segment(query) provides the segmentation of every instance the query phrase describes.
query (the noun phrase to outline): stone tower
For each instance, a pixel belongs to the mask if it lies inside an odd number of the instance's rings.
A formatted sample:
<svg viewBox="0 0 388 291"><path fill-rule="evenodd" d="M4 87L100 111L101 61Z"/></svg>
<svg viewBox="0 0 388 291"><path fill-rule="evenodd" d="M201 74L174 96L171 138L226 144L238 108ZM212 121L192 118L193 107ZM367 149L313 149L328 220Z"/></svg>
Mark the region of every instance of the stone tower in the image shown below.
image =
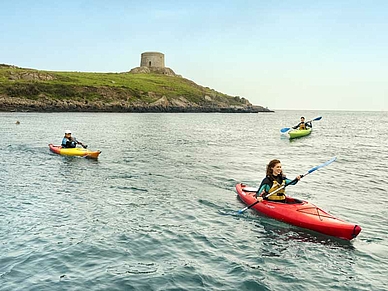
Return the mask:
<svg viewBox="0 0 388 291"><path fill-rule="evenodd" d="M148 67L163 68L165 67L164 54L159 52L145 52L141 54L141 61L140 66L143 67Z"/></svg>

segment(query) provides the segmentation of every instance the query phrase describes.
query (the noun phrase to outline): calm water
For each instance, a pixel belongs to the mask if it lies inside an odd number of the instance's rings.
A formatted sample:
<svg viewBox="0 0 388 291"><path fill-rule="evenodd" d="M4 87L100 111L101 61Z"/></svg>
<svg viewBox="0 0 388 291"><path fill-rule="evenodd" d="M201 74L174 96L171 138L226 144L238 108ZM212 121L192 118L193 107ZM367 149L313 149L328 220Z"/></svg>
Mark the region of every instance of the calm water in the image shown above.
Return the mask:
<svg viewBox="0 0 388 291"><path fill-rule="evenodd" d="M0 221L0 290L286 290L387 290L388 252L387 152L388 112L302 112L308 120L322 115L322 120L315 122L312 136L290 142L280 137L279 129L297 124L301 112L283 111L274 113L252 114L186 114L0 113L0 128L2 135L0 147ZM250 209L240 216L234 213L245 206L237 199L234 187L239 181L256 187L264 176L266 164L273 158L281 159L285 173L291 179L337 155L336 162L304 178L298 185L288 187L288 194L308 200L342 219L359 224L363 229L357 239L348 242L304 230L261 216ZM65 129L70 129L79 140L102 152L98 161L61 156L48 152L48 143L59 144Z"/></svg>

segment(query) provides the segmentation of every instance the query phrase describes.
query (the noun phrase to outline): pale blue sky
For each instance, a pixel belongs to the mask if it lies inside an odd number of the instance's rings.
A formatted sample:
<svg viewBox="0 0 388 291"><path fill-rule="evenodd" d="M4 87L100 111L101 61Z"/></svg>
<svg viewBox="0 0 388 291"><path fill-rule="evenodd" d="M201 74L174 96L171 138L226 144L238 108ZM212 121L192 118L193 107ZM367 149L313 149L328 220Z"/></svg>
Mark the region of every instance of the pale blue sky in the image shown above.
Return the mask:
<svg viewBox="0 0 388 291"><path fill-rule="evenodd" d="M255 1L153 1L149 0L139 1L88 1L84 0L46 1L13 0L0 2L0 63L43 70L96 72L123 72L139 66L141 52L158 51L164 53L166 66L172 68L176 73L197 83L231 95L245 97L254 104L265 106L271 109L364 110L388 110L388 1L340 0L314 1L310 0Z"/></svg>

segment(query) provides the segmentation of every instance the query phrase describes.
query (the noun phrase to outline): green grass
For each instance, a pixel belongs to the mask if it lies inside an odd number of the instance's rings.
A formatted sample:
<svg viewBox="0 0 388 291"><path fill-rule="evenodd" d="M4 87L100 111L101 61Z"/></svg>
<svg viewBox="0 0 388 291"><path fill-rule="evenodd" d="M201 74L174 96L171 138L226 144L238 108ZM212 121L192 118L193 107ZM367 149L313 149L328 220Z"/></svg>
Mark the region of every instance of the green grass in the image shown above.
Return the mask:
<svg viewBox="0 0 388 291"><path fill-rule="evenodd" d="M12 97L19 97L33 99L37 99L44 95L45 98L64 99L111 102L119 100L140 100L146 103L150 103L155 101L165 95L169 100L176 98L183 97L191 102L199 104L208 104L222 102L231 105L242 105L243 102L240 97L235 97L227 95L209 88L200 86L185 78L169 76L158 74L103 73L70 72L48 71L43 71L21 68L5 65L0 65L0 94ZM29 80L24 78L27 75L41 76L43 78ZM210 96L213 100L209 101L205 99L205 95ZM47 76L54 79L50 80L45 79Z"/></svg>

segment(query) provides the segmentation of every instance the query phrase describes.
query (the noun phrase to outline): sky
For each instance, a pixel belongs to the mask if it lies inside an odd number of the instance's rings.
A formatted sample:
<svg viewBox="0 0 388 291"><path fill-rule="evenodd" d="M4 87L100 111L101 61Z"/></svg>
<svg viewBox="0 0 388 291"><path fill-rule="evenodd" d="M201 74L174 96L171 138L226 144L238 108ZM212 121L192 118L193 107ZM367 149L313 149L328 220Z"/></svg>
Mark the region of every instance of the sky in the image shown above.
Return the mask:
<svg viewBox="0 0 388 291"><path fill-rule="evenodd" d="M0 2L0 63L41 70L95 72L125 72L140 65L141 53L151 51L164 53L165 65L178 74L199 84L229 95L244 97L253 104L263 106L273 110L323 110L388 111L388 1L304 0L262 0L176 1L86 0L46 1L15 0Z"/></svg>

